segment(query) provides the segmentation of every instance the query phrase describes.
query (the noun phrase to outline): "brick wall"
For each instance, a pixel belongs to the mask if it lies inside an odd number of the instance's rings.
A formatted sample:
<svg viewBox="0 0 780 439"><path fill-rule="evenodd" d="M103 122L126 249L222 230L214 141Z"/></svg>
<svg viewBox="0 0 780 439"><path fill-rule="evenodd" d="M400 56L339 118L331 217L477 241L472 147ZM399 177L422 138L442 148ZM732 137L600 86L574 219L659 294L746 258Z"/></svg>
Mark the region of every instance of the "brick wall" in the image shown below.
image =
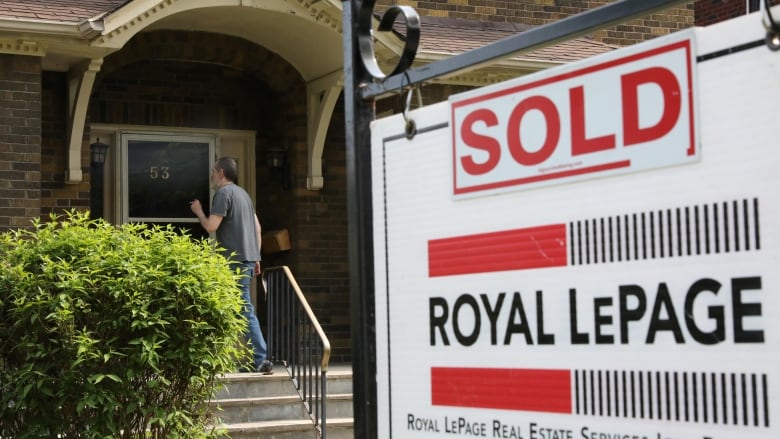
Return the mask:
<svg viewBox="0 0 780 439"><path fill-rule="evenodd" d="M41 68L40 58L35 57L0 54L0 231L29 227L31 220L39 218L41 209L40 191L41 157Z"/></svg>
<svg viewBox="0 0 780 439"><path fill-rule="evenodd" d="M381 12L392 4L410 5L421 15L444 17L492 22L511 22L540 26L611 2L608 0L585 1L581 0L402 0L377 0L376 12ZM606 44L629 45L692 26L694 22L693 1L680 7L671 8L651 15L606 29L595 32L591 37Z"/></svg>
<svg viewBox="0 0 780 439"><path fill-rule="evenodd" d="M697 26L705 26L743 15L747 12L748 1L744 0L699 0L695 2L695 14ZM780 0L771 0L769 4L776 5L780 5ZM753 2L752 7L758 7L759 3L765 0L758 0Z"/></svg>

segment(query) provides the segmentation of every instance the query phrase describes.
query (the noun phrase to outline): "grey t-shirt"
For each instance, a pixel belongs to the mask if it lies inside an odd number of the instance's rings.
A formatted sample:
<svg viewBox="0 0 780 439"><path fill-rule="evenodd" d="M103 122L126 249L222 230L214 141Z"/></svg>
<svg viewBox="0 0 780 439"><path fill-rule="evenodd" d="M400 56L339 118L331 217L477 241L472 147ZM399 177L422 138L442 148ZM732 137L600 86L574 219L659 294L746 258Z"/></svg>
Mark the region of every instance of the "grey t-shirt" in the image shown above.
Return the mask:
<svg viewBox="0 0 780 439"><path fill-rule="evenodd" d="M228 184L217 190L212 200L211 213L222 216L223 218L216 232L216 237L219 244L227 250L225 256L229 257L230 253L237 253L229 259L236 261L257 261L261 259L254 219L256 214L250 197L244 189L234 184Z"/></svg>

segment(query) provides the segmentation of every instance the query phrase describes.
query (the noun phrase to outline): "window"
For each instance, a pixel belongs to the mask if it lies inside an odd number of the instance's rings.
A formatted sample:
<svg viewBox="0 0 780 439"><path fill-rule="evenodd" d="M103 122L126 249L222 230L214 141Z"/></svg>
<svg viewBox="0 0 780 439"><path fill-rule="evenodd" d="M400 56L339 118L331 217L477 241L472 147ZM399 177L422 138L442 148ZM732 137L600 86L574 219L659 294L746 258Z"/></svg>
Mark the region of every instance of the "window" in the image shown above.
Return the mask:
<svg viewBox="0 0 780 439"><path fill-rule="evenodd" d="M195 198L199 199L208 213L211 199L209 173L215 154L215 136L149 134L141 133L122 133L121 140L122 222L139 222L153 224L169 224L189 230L193 236L199 237L205 235L196 218L191 212L189 203Z"/></svg>

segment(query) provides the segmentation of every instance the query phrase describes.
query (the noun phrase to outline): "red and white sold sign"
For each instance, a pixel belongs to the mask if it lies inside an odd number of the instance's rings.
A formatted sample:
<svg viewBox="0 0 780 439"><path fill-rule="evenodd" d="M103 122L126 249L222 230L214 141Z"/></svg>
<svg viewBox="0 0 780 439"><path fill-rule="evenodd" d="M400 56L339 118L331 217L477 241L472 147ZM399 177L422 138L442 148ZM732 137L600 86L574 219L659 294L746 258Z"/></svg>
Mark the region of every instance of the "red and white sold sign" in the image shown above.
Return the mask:
<svg viewBox="0 0 780 439"><path fill-rule="evenodd" d="M622 50L620 56L609 55L571 66L553 75L535 75L451 97L453 162L453 195L493 192L508 188L527 188L692 162L699 159L696 122L695 65L693 39L683 37L660 46Z"/></svg>
<svg viewBox="0 0 780 439"><path fill-rule="evenodd" d="M371 128L376 346L377 428L380 439L776 439L780 437L780 151L779 75L780 53L767 49L760 13L706 28L697 28L585 61L465 93L406 114L416 122L417 134L408 140L402 114L375 121Z"/></svg>

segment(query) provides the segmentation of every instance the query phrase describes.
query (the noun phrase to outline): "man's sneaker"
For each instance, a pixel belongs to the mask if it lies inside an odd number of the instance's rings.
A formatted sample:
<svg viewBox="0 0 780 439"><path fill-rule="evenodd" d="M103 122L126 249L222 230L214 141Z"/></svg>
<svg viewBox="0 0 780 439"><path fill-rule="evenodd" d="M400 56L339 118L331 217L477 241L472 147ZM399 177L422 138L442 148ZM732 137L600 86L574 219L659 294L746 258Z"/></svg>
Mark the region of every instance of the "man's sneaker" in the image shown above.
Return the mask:
<svg viewBox="0 0 780 439"><path fill-rule="evenodd" d="M257 368L258 372L265 374L272 374L273 364L273 363L267 360L266 360Z"/></svg>

